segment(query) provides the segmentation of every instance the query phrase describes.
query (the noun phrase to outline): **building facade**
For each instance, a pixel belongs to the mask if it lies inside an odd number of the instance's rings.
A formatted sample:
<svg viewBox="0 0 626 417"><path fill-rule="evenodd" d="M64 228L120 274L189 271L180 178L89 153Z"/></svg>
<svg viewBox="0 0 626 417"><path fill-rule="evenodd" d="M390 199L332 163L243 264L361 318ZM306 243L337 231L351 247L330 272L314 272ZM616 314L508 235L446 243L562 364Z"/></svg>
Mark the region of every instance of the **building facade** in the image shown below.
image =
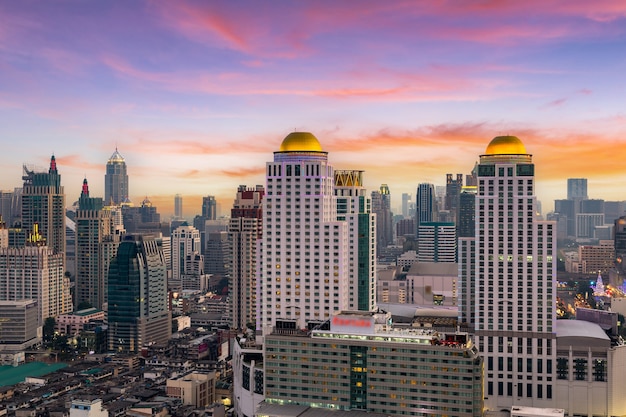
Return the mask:
<svg viewBox="0 0 626 417"><path fill-rule="evenodd" d="M244 329L248 323L256 324L256 316L257 300L256 296L257 286L256 274L257 266L257 248L258 240L262 238L262 203L265 192L263 186L258 185L254 188L248 188L242 185L238 187L237 194L231 212L228 234L232 247L230 282L229 288L231 306L232 328L237 329Z"/></svg>
<svg viewBox="0 0 626 417"><path fill-rule="evenodd" d="M337 221L337 201L334 192L334 169L328 162L328 157L315 136L307 132L293 132L284 139L278 151L274 152L274 160L266 164L266 194L263 206L263 236L258 264L258 302L257 329L268 335L278 319L293 319L298 321L298 327L304 327L308 321L323 321L329 319L333 313L347 308L349 297L349 232L346 221Z"/></svg>
<svg viewBox="0 0 626 417"><path fill-rule="evenodd" d="M265 376L265 402L271 404L300 405L337 410L358 410L384 414L389 416L428 415L482 416L483 408L483 364L477 350L466 333L443 334L430 330L393 327L389 313L382 314L366 312L342 312L333 317L324 327L310 331L278 329L266 337Z"/></svg>
<svg viewBox="0 0 626 417"><path fill-rule="evenodd" d="M64 189L61 183L61 177L57 169L54 154L51 158L48 172L33 172L24 166L22 201L22 226L23 240L16 246L23 246L28 238L34 231L35 224L38 225L38 232L45 240L47 246L52 249L54 253L61 253L63 257L63 265L65 265L66 226L65 221L65 200Z"/></svg>
<svg viewBox="0 0 626 417"><path fill-rule="evenodd" d="M165 260L160 241L150 236L129 235L119 245L116 256L111 260L108 279L109 297L107 317L109 326L109 351L138 353L142 347L154 343L166 343L171 334L171 314L168 309L167 280Z"/></svg>
<svg viewBox="0 0 626 417"><path fill-rule="evenodd" d="M418 256L419 262L444 262L453 263L457 262L457 242L456 227L454 223L436 222L424 222L419 226L418 233Z"/></svg>
<svg viewBox="0 0 626 417"><path fill-rule="evenodd" d="M75 220L76 228L75 251L76 274L75 283L75 305L77 306L83 302L87 302L93 307L100 309L104 308L107 298L107 279L110 260L121 238L121 230L114 225L111 210L104 210L104 203L102 198L89 197L88 179L84 179L83 185Z"/></svg>
<svg viewBox="0 0 626 417"><path fill-rule="evenodd" d="M476 342L485 361L485 406L491 410L509 409L513 405L549 407L554 404L554 384L556 365L555 325L556 321L556 263L554 257L556 232L554 222L537 220L535 215L536 205L534 178L535 172L532 157L518 138L513 136L498 136L490 142L478 166L478 192L476 198L476 239L474 275L474 320L470 324L475 328Z"/></svg>
<svg viewBox="0 0 626 417"><path fill-rule="evenodd" d="M349 310L375 311L376 299L376 215L372 213L371 202L363 183L363 171L336 170L335 175L335 195L337 199L337 210L338 220L347 222L349 237L349 254L353 258L349 263L349 287L353 289L349 294Z"/></svg>

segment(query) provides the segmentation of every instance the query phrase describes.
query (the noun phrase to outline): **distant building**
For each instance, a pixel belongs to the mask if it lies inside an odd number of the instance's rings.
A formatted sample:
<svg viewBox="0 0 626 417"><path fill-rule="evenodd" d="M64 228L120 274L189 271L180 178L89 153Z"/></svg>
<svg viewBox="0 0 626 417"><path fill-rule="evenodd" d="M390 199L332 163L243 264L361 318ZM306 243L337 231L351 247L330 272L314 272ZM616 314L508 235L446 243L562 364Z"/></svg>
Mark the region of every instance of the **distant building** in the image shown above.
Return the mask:
<svg viewBox="0 0 626 417"><path fill-rule="evenodd" d="M420 262L450 262L455 263L457 260L457 244L456 227L454 223L432 222L425 222L419 225L418 242L418 258Z"/></svg>
<svg viewBox="0 0 626 417"><path fill-rule="evenodd" d="M214 371L210 372L200 372L194 371L166 380L166 393L168 397L177 398L182 400L183 405L192 405L198 408L204 408L214 403L216 399L215 391L216 379L216 374Z"/></svg>
<svg viewBox="0 0 626 417"><path fill-rule="evenodd" d="M340 312L321 328L307 331L285 325L277 327L266 339L265 374L265 402L269 404L296 405L337 410L358 410L384 414L390 416L431 414L435 415L480 416L483 410L483 363L467 333L443 334L428 330L392 326L390 314L363 312Z"/></svg>
<svg viewBox="0 0 626 417"><path fill-rule="evenodd" d="M444 209L450 212L451 216L450 221L456 223L458 216L459 202L459 198L463 184L463 174L456 174L456 178L454 178L453 174L446 174L446 192Z"/></svg>
<svg viewBox="0 0 626 417"><path fill-rule="evenodd" d="M376 216L377 246L377 254L381 252L386 246L393 244L393 224L391 208L391 197L389 188L387 184L381 184L379 191L374 191L371 193L372 211Z"/></svg>
<svg viewBox="0 0 626 417"><path fill-rule="evenodd" d="M184 218L183 215L183 199L181 195L180 194L176 194L174 198L174 218L179 220Z"/></svg>
<svg viewBox="0 0 626 417"><path fill-rule="evenodd" d="M436 221L437 202L436 204L435 188L433 184L423 183L418 185L416 196L416 215L415 232L417 237L418 228L421 223Z"/></svg>
<svg viewBox="0 0 626 417"><path fill-rule="evenodd" d="M588 198L587 187L587 178L568 178L567 181L567 200L574 200L578 199L581 200L585 200Z"/></svg>
<svg viewBox="0 0 626 417"><path fill-rule="evenodd" d="M129 205L122 205L122 209L123 223L127 233L132 234L158 234L162 232L161 223L161 218L156 207L153 206L150 200L146 197L142 202L140 207L136 207Z"/></svg>
<svg viewBox="0 0 626 417"><path fill-rule="evenodd" d="M615 248L613 240L601 240L598 245L580 245L578 249L579 253L578 259L580 266L579 272L585 274L605 274L615 267Z"/></svg>
<svg viewBox="0 0 626 417"><path fill-rule="evenodd" d="M409 216L409 210L411 199L411 195L407 193L403 193L402 196L402 216L406 217Z"/></svg>
<svg viewBox="0 0 626 417"><path fill-rule="evenodd" d="M198 230L185 222L173 230L171 237L171 247L172 277L172 281L180 283L181 280L186 268L185 261L188 256L194 253L200 253L201 247L200 234Z"/></svg>
<svg viewBox="0 0 626 417"><path fill-rule="evenodd" d="M617 269L622 273L626 273L626 216L623 216L615 221L614 234L615 262Z"/></svg>
<svg viewBox="0 0 626 417"><path fill-rule="evenodd" d="M128 235L119 245L116 256L111 260L108 279L109 299L107 316L109 327L109 351L136 353L145 345L168 342L171 332L171 315L168 309L167 284L165 258L159 241L150 236Z"/></svg>
<svg viewBox="0 0 626 417"><path fill-rule="evenodd" d="M78 334L83 330L85 324L92 320L101 321L105 321L105 312L96 308L90 308L60 315L56 319L56 329L59 333L71 336Z"/></svg>
<svg viewBox="0 0 626 417"><path fill-rule="evenodd" d="M401 220L396 223L396 235L398 238L403 237L409 237L413 239L415 235L415 220L411 218L407 218Z"/></svg>
<svg viewBox="0 0 626 417"><path fill-rule="evenodd" d="M102 405L102 400L98 398L96 399L74 399L71 401L69 417L108 417L109 413Z"/></svg>
<svg viewBox="0 0 626 417"><path fill-rule="evenodd" d="M41 328L42 324L39 317L37 301L23 299L12 301L0 301L0 357L6 354L16 353L24 350L41 343ZM0 365L4 362L0 360Z"/></svg>
<svg viewBox="0 0 626 417"><path fill-rule="evenodd" d="M129 182L127 172L127 167L124 159L116 148L115 151L109 159L106 165L105 181L104 188L104 205L111 206L119 205L127 201L129 197Z"/></svg>
<svg viewBox="0 0 626 417"><path fill-rule="evenodd" d="M456 224L458 237L475 237L475 202L477 190L477 186L466 186L462 188L459 198L459 205L458 216Z"/></svg>
<svg viewBox="0 0 626 417"><path fill-rule="evenodd" d="M217 203L215 197L210 195L202 198L202 212L201 216L208 220L217 220Z"/></svg>

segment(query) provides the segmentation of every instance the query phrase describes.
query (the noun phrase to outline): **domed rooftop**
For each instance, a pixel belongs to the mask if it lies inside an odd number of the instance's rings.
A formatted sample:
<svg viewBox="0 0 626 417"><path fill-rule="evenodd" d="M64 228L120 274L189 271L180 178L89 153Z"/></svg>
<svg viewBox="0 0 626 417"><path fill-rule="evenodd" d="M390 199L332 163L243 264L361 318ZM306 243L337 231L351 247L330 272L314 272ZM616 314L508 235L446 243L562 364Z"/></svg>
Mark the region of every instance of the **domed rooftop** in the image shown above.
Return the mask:
<svg viewBox="0 0 626 417"><path fill-rule="evenodd" d="M312 133L306 132L293 132L287 135L281 144L279 152L323 152L321 145L316 137Z"/></svg>
<svg viewBox="0 0 626 417"><path fill-rule="evenodd" d="M486 149L485 155L526 155L527 153L524 145L520 139L515 136L497 136L490 142Z"/></svg>

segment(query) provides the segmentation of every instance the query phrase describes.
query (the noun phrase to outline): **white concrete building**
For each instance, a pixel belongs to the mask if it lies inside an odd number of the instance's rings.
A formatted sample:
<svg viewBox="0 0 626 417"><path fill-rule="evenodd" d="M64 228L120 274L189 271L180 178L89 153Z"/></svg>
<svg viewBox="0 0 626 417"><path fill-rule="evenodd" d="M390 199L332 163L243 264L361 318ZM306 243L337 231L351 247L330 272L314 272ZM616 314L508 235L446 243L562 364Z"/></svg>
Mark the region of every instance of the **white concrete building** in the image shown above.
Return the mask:
<svg viewBox="0 0 626 417"><path fill-rule="evenodd" d="M534 178L534 165L522 142L515 136L498 136L490 142L478 165L478 192L476 196L476 236L473 309L475 317L471 323L467 317L461 317L475 327L476 342L485 361L485 407L490 410L510 410L511 406L553 407L555 395L553 382L556 376L556 342L555 337L556 305L556 263L553 258L556 247L553 237L556 232L554 222L537 220ZM463 262L469 259L463 255ZM467 308L460 310L466 314Z"/></svg>
<svg viewBox="0 0 626 417"><path fill-rule="evenodd" d="M70 410L70 417L108 417L108 411L102 407L102 399L73 399L71 403Z"/></svg>
<svg viewBox="0 0 626 417"><path fill-rule="evenodd" d="M172 232L171 239L171 251L172 273L172 282L180 282L185 272L185 260L187 256L201 251L200 238L200 234L198 230L184 222Z"/></svg>
<svg viewBox="0 0 626 417"><path fill-rule="evenodd" d="M266 195L263 207L263 237L258 264L259 310L257 316L257 328L268 334L278 319L296 320L298 326L305 327L309 321L321 321L329 319L334 313L349 308L349 230L347 222L337 220L337 202L334 192L334 169L328 162L328 157L315 136L306 132L293 132L284 139L278 151L274 152L274 161L266 164Z"/></svg>

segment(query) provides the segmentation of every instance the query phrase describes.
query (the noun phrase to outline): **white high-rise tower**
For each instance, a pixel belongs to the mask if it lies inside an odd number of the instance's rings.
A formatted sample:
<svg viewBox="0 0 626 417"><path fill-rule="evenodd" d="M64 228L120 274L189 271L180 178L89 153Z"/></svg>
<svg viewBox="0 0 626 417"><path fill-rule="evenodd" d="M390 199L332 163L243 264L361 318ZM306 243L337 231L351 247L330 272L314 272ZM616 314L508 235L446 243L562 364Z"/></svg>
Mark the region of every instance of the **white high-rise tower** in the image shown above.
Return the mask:
<svg viewBox="0 0 626 417"><path fill-rule="evenodd" d="M473 274L467 272L467 266L460 265L460 270L465 272L465 277L473 275L471 283L463 288L473 288L475 298L466 297L466 301L474 304L468 309L462 308L461 318L474 326L477 343L485 363L485 406L493 411L517 405L540 407L549 407L554 404L556 372L556 297L556 264L553 257L554 249L555 223L550 221L538 221L535 216L536 202L534 182L534 165L522 142L515 136L498 136L490 142L478 166L478 190L475 209L476 233ZM459 262L471 263L470 258L462 255ZM469 309L473 310L474 316L467 317ZM468 242L461 244L462 254Z"/></svg>
<svg viewBox="0 0 626 417"><path fill-rule="evenodd" d="M257 328L266 333L275 325L277 320L290 320L302 329L310 321L323 321L329 319L334 313L348 308L349 281L348 276L349 256L348 227L346 221L337 221L337 205L334 193L334 171L316 136L307 132L293 132L284 139L272 162L268 162L266 168L266 195L263 204L263 237L259 253L258 270L258 301Z"/></svg>

